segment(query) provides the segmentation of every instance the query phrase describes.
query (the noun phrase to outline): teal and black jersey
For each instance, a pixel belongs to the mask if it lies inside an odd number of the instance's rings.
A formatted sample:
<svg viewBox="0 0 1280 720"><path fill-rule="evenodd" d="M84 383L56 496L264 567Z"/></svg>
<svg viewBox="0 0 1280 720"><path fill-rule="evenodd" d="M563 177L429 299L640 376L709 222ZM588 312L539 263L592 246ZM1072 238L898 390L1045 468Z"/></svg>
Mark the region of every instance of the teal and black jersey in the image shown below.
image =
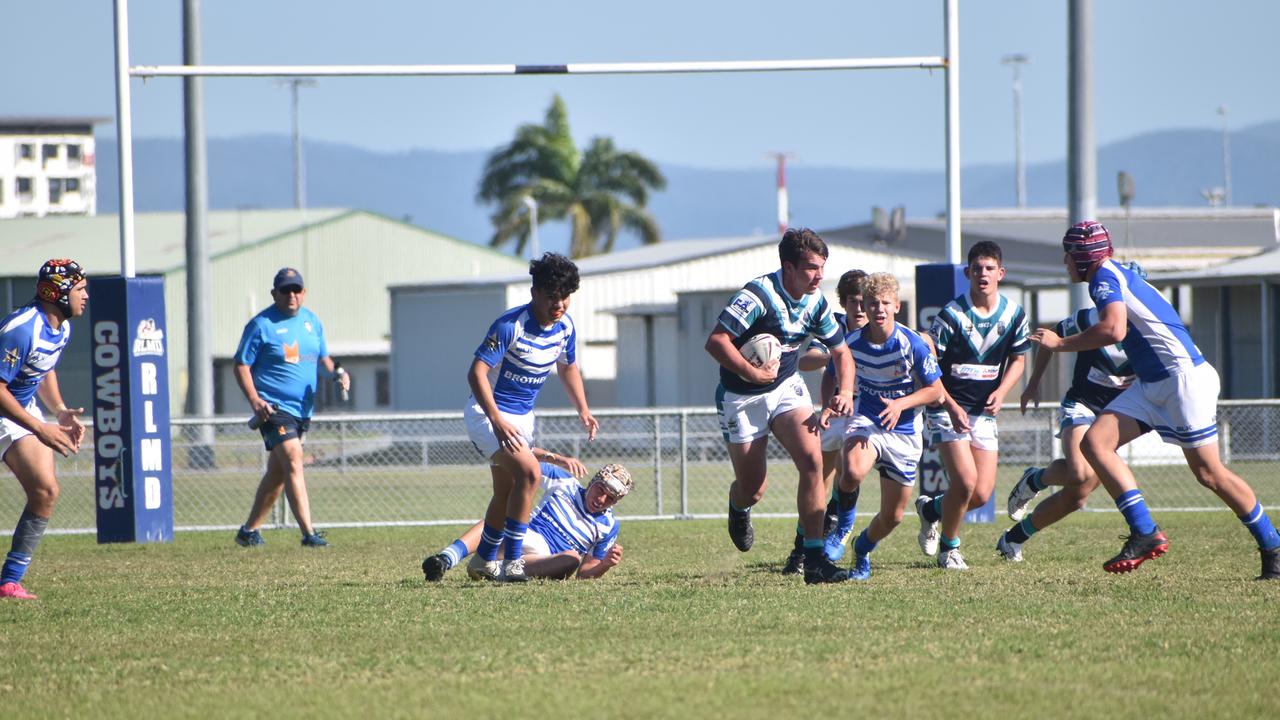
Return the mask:
<svg viewBox="0 0 1280 720"><path fill-rule="evenodd" d="M720 315L718 322L732 336L734 347L740 347L751 338L764 332L780 339L783 351L777 376L774 382L766 385L751 384L721 365L720 370L721 385L729 392L752 395L766 393L778 387L785 380L796 373L799 351L810 336L815 337L829 349L845 344L844 329L836 320L830 305L819 291L792 299L783 286L781 269L753 280L737 293Z"/></svg>
<svg viewBox="0 0 1280 720"><path fill-rule="evenodd" d="M1122 345L1117 343L1100 348L1078 352L1075 360L1072 383L1064 397L1064 404L1071 402L1083 404L1096 414L1104 408L1135 380L1134 370ZM1099 314L1097 308L1082 308L1058 323L1053 330L1063 338L1083 332L1098 322Z"/></svg>
<svg viewBox="0 0 1280 720"><path fill-rule="evenodd" d="M966 411L973 414L982 414L988 398L1002 382L1010 357L1028 352L1030 348L1028 319L1022 307L1001 295L994 311L986 317L977 311L966 294L948 303L936 316L930 330L935 343L946 391Z"/></svg>

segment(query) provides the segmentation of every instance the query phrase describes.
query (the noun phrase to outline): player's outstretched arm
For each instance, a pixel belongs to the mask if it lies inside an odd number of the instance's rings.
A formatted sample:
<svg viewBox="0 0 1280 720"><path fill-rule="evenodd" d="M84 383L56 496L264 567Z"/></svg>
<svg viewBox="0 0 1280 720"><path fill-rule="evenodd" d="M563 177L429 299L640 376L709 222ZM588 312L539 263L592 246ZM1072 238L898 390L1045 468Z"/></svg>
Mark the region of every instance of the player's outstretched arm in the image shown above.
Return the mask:
<svg viewBox="0 0 1280 720"><path fill-rule="evenodd" d="M581 422L588 436L589 441L594 440L599 428L599 423L590 412L586 396L580 369L577 363L568 364L560 363L557 368L558 374L572 403L577 410Z"/></svg>
<svg viewBox="0 0 1280 720"><path fill-rule="evenodd" d="M1039 386L1045 372L1055 353L1041 346L1034 350L1035 356L1031 375L1020 397L1020 405L1021 413L1025 414L1029 402L1034 403L1034 408L1039 408L1040 401Z"/></svg>
<svg viewBox="0 0 1280 720"><path fill-rule="evenodd" d="M605 559L599 560L589 555L584 559L577 573L577 577L584 580L597 579L621 562L623 555L623 549L621 545L616 543L607 551Z"/></svg>

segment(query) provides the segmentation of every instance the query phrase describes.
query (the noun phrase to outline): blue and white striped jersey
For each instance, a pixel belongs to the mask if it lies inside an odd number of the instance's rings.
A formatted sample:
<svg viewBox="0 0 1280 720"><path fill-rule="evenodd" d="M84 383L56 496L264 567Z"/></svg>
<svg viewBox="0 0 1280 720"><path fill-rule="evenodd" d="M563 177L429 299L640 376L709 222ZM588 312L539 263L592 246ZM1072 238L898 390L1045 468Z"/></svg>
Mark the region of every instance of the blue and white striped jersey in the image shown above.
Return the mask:
<svg viewBox="0 0 1280 720"><path fill-rule="evenodd" d="M780 340L783 351L776 380L768 385L756 385L748 382L726 368L720 366L720 381L725 390L739 394L764 394L776 388L797 372L799 351L810 336L814 336L829 349L844 344L844 326L837 323L829 303L819 291L796 298L790 297L783 285L781 268L773 273L753 279L737 293L720 315L717 322L732 335L735 347L739 347L752 337L762 333L772 334Z"/></svg>
<svg viewBox="0 0 1280 720"><path fill-rule="evenodd" d="M24 406L31 401L44 378L55 366L71 335L71 325L69 320L64 320L58 330L54 330L49 324L38 303L34 302L13 311L0 322L0 379L19 403Z"/></svg>
<svg viewBox="0 0 1280 720"><path fill-rule="evenodd" d="M576 329L568 313L545 329L537 323L529 304L509 310L492 323L484 340L475 352L475 357L496 369L497 377L493 392L496 403L500 410L514 414L526 414L532 411L538 393L554 365L558 362L568 365L576 361Z"/></svg>
<svg viewBox="0 0 1280 720"><path fill-rule="evenodd" d="M936 316L929 331L935 342L946 391L968 413L981 414L989 396L1001 383L1011 356L1026 353L1030 348L1028 319L1022 307L1001 295L994 311L986 317L973 307L969 297L966 293L949 302Z"/></svg>
<svg viewBox="0 0 1280 720"><path fill-rule="evenodd" d="M1145 382L1157 381L1199 365L1205 361L1177 312L1163 295L1132 269L1107 259L1099 265L1094 276L1089 282L1090 295L1099 311L1109 304L1123 301L1127 310L1128 328L1122 343L1138 378Z"/></svg>
<svg viewBox="0 0 1280 720"><path fill-rule="evenodd" d="M942 376L937 361L929 347L917 333L896 323L894 330L885 343L877 345L869 339L866 326L852 333L849 346L855 362L858 393L857 412L883 429L884 425L878 414L884 410L884 400L905 397L920 387L930 385ZM921 428L917 423L921 408L914 408L902 413L893 432L908 435L915 434Z"/></svg>
<svg viewBox="0 0 1280 720"><path fill-rule="evenodd" d="M1065 394L1063 403L1074 402L1083 404L1095 413L1099 412L1134 381L1134 371L1122 345L1118 343L1100 348L1076 353L1072 384ZM1063 338L1083 332L1098 322L1098 311L1094 308L1082 308L1058 323L1054 328L1056 333Z"/></svg>
<svg viewBox="0 0 1280 720"><path fill-rule="evenodd" d="M571 474L559 467L545 462L541 464L544 494L540 504L534 509L529 527L544 537L553 553L574 550L584 557L589 555L602 561L616 541L619 528L611 508L594 515L586 507L586 491Z"/></svg>

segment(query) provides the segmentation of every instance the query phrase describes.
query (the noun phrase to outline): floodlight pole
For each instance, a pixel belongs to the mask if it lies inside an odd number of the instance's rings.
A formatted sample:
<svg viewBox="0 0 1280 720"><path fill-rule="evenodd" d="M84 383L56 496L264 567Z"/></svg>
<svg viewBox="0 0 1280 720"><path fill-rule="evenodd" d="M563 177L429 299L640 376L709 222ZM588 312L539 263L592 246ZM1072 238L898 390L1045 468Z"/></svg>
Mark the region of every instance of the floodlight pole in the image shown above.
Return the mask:
<svg viewBox="0 0 1280 720"><path fill-rule="evenodd" d="M1024 126L1022 114L1022 88L1019 68L1030 60L1026 54L1012 54L1002 58L1001 63L1010 66L1013 72L1012 81L1015 133L1015 157L1016 207L1021 208L1026 207L1026 175L1024 155Z"/></svg>
<svg viewBox="0 0 1280 720"><path fill-rule="evenodd" d="M1224 104L1217 109L1218 114L1222 116L1222 151L1224 182L1224 204L1228 207L1232 205L1232 182L1230 158L1229 130L1228 121L1228 109Z"/></svg>
<svg viewBox="0 0 1280 720"><path fill-rule="evenodd" d="M530 195L525 195L522 199L527 208L528 214L528 220L530 227L529 234L530 260L537 260L540 256L540 251L538 233L538 205L537 200Z"/></svg>
<svg viewBox="0 0 1280 720"><path fill-rule="evenodd" d="M1093 92L1093 0L1069 0L1068 134L1068 220L1070 224L1097 218L1096 156ZM1089 306L1090 302L1086 286L1081 283L1072 283L1070 287L1071 309L1075 310Z"/></svg>
<svg viewBox="0 0 1280 720"><path fill-rule="evenodd" d="M128 24L127 0L114 0L115 57L117 128L117 138L119 158L118 168L120 184L119 210L120 250L121 276L128 278L135 277L135 261L131 111L130 86L131 71L129 65Z"/></svg>
<svg viewBox="0 0 1280 720"><path fill-rule="evenodd" d="M945 74L946 84L945 97L946 111L945 115L946 131L946 235L948 263L961 264L961 192L960 177L959 88L959 53L958 0L945 0Z"/></svg>

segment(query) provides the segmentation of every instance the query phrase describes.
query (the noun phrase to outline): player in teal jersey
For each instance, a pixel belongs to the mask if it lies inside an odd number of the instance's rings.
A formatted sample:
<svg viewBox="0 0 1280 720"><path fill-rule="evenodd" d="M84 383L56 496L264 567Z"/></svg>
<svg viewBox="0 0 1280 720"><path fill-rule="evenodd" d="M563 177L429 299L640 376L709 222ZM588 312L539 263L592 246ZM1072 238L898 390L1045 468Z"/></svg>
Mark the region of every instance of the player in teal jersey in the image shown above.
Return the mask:
<svg viewBox="0 0 1280 720"><path fill-rule="evenodd" d="M252 410L269 456L266 470L259 484L247 522L238 530L235 540L241 547L264 545L259 529L283 490L302 534L302 546L323 547L329 543L313 527L303 468L303 445L313 412L318 366L337 382L343 391L349 391L350 378L329 355L322 324L315 314L303 306L306 291L301 274L293 268L282 268L275 276L271 293L273 304L259 313L247 323L235 355L234 375Z"/></svg>
<svg viewBox="0 0 1280 720"><path fill-rule="evenodd" d="M1006 276L999 245L989 240L976 243L968 252L965 274L971 284L968 293L953 300L936 315L931 330L943 376L945 412L934 409L927 414L932 445L937 445L950 482L946 494L933 498L920 496L915 504L921 521L920 546L925 555L936 555L940 568L958 570L968 569L960 550L959 531L967 511L985 505L994 490L998 457L997 415L1005 398L1021 377L1025 364L1025 353L1030 349L1029 330L1025 310L999 293L999 283Z"/></svg>

